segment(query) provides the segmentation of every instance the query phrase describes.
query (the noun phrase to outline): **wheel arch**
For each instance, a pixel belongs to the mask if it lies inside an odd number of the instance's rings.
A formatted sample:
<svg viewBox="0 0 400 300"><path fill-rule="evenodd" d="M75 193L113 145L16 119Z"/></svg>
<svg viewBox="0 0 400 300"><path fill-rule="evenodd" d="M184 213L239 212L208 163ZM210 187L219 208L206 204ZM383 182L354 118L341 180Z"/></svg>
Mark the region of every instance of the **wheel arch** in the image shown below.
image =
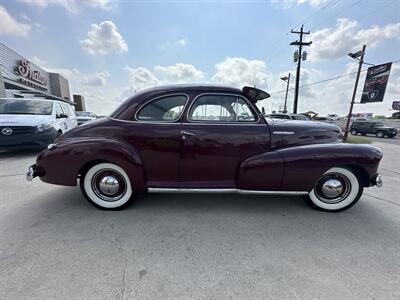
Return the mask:
<svg viewBox="0 0 400 300"><path fill-rule="evenodd" d="M145 190L145 173L141 156L137 150L132 146L121 141L101 138L102 139L92 138L80 139L68 139L58 142L55 151L47 150L41 153L37 160L37 165L44 169L44 174L41 178L42 181L55 184L74 186L77 184L77 179L89 169L98 163L107 162L115 164L123 168L128 175L132 184L135 188L135 192L141 192Z"/></svg>

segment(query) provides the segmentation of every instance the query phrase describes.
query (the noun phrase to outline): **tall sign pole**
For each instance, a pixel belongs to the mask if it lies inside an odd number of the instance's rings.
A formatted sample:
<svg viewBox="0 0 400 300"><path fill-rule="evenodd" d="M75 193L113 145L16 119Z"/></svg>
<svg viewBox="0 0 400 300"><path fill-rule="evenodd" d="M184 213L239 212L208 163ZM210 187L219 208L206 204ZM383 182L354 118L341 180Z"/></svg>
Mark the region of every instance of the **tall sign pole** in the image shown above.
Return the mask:
<svg viewBox="0 0 400 300"><path fill-rule="evenodd" d="M286 92L284 106L284 111L282 112L287 113L287 102L288 92L290 81L291 73L289 73L287 79L288 77L287 81Z"/></svg>
<svg viewBox="0 0 400 300"><path fill-rule="evenodd" d="M360 75L362 67L364 61L364 57L366 48L366 45L363 45L363 47L360 53L360 56L358 70L357 72L355 84L351 101L345 129L344 137L344 141L346 141L348 136L349 131L349 127L351 119L353 108L355 102L355 98L357 90ZM358 59L357 54L358 53L354 54L348 54L353 58Z"/></svg>
<svg viewBox="0 0 400 300"><path fill-rule="evenodd" d="M306 32L303 31L303 26L305 25L302 25L300 31L297 31L291 30L291 33L299 34L299 41L292 42L290 45L294 45L299 47L298 52L295 52L294 57L294 61L297 62L296 78L295 87L294 102L293 113L296 114L297 112L298 101L299 87L300 78L301 60L306 60L307 55L306 52L302 53L302 47L305 46L309 46L313 43L311 42L303 42L303 35L307 35L310 34L310 31Z"/></svg>

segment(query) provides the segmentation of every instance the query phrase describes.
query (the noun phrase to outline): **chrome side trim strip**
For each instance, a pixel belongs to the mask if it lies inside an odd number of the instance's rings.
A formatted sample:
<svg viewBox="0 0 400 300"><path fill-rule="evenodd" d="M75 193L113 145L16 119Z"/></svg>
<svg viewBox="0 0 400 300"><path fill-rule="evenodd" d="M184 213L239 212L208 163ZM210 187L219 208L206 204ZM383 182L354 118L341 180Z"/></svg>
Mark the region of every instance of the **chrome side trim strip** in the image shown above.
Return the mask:
<svg viewBox="0 0 400 300"><path fill-rule="evenodd" d="M306 195L309 193L306 191L274 191L252 190L247 190L231 188L214 189L202 188L148 188L148 193L228 193L249 194L272 195Z"/></svg>
<svg viewBox="0 0 400 300"><path fill-rule="evenodd" d="M273 134L282 135L291 135L296 133L292 131L291 131L273 131Z"/></svg>
<svg viewBox="0 0 400 300"><path fill-rule="evenodd" d="M195 188L148 188L148 192L153 193L236 193L236 189L215 189Z"/></svg>

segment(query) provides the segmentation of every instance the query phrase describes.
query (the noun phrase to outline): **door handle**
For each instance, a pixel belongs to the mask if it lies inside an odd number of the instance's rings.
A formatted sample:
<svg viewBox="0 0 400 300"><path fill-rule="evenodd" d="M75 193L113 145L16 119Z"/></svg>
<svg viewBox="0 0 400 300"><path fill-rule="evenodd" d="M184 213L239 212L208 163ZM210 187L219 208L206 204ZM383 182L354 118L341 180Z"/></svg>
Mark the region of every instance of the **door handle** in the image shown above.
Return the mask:
<svg viewBox="0 0 400 300"><path fill-rule="evenodd" d="M196 134L189 132L181 130L183 131L181 131L182 139L185 139L196 135Z"/></svg>

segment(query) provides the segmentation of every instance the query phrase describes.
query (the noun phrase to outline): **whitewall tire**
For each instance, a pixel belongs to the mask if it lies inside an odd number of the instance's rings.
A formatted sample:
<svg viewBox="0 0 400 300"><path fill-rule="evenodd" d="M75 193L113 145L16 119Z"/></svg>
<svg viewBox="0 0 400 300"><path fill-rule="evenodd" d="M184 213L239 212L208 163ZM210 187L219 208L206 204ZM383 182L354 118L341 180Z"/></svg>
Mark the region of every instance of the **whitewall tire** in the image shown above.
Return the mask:
<svg viewBox="0 0 400 300"><path fill-rule="evenodd" d="M361 197L363 190L363 186L355 173L348 169L338 167L334 167L325 172L317 181L308 196L304 197L305 201L312 207L321 210L333 212L341 211L352 207Z"/></svg>
<svg viewBox="0 0 400 300"><path fill-rule="evenodd" d="M100 163L91 167L86 173L82 175L80 182L82 192L88 201L93 205L99 208L107 210L113 210L125 208L132 200L132 187L128 175L122 168L115 164L109 163Z"/></svg>

